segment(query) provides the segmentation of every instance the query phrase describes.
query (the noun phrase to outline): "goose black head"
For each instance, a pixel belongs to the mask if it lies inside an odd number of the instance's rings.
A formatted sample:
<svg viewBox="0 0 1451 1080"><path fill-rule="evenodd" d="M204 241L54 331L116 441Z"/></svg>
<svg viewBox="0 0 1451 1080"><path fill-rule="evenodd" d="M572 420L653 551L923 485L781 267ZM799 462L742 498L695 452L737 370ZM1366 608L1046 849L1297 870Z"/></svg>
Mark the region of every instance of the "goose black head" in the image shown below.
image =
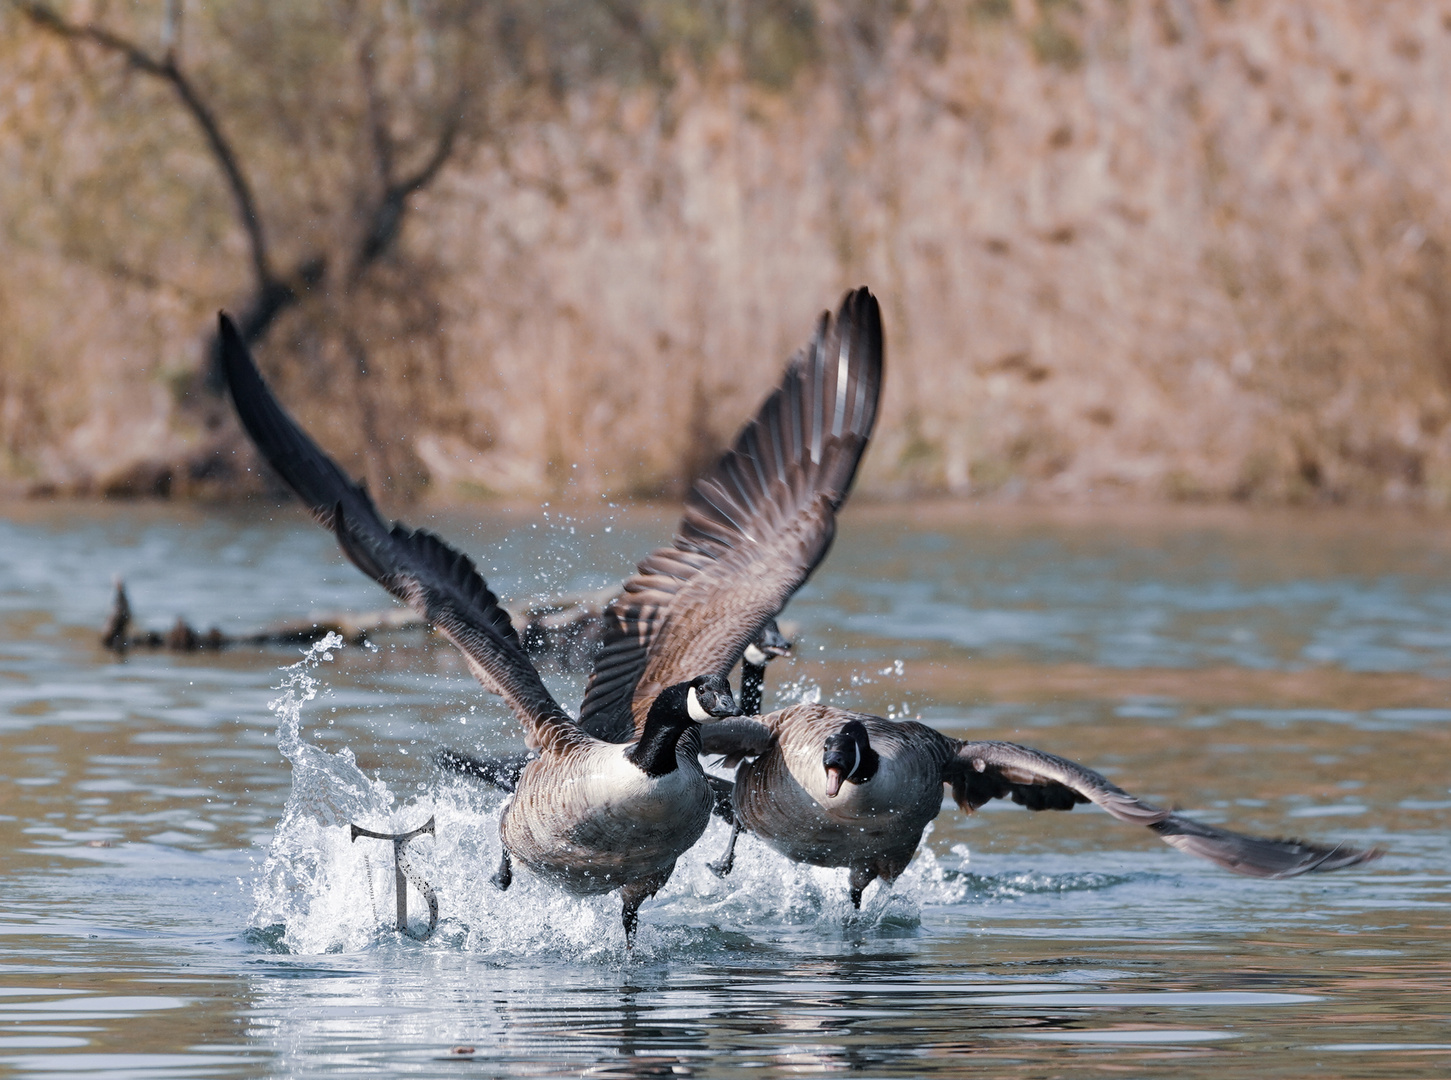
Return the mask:
<svg viewBox="0 0 1451 1080"><path fill-rule="evenodd" d="M791 655L792 643L783 636L775 620L770 619L755 640L747 646L744 655L745 662L758 667L763 667L772 659Z"/></svg>
<svg viewBox="0 0 1451 1080"><path fill-rule="evenodd" d="M828 797L835 798L844 782L860 783L870 779L876 773L880 758L871 746L867 730L862 721L853 719L846 722L838 732L827 737L824 742L823 765L827 777L826 790Z"/></svg>
<svg viewBox="0 0 1451 1080"><path fill-rule="evenodd" d="M707 675L668 687L657 696L651 706L640 739L626 751L626 756L649 776L658 777L674 771L677 766L676 750L681 734L704 721L739 715L735 700L726 678L716 675Z"/></svg>
<svg viewBox="0 0 1451 1080"><path fill-rule="evenodd" d="M738 715L738 710L730 685L724 677L717 675L705 675L692 680L687 684L686 697L686 709L688 717L697 723L712 719L731 717Z"/></svg>

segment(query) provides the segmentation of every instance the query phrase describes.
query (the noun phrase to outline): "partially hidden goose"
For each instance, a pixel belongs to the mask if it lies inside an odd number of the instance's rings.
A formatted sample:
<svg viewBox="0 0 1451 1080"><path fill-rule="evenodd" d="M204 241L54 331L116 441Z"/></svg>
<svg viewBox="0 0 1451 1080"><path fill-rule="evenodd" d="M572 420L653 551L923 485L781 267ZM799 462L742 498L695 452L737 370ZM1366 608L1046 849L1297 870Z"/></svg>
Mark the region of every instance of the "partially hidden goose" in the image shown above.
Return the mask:
<svg viewBox="0 0 1451 1080"><path fill-rule="evenodd" d="M346 557L458 646L481 684L503 697L524 726L527 741L538 756L524 769L499 825L506 855L495 882L507 889L512 876L510 855L541 876L584 896L620 889L626 941L632 941L640 904L666 883L679 856L697 841L707 825L713 800L699 761L699 722L735 714L733 695L725 678L707 671L671 683L653 696L636 738L624 744L601 741L580 728L547 691L523 649L512 624L470 559L429 532L384 523L366 490L352 481L276 402L229 317L219 317L225 374L239 417L259 451L325 527L334 532Z"/></svg>
<svg viewBox="0 0 1451 1080"><path fill-rule="evenodd" d="M690 674L728 674L826 555L834 539L836 514L846 498L875 423L884 369L883 332L879 304L866 288L847 292L833 318L823 312L811 342L791 359L782 382L714 467L691 488L673 544L647 555L607 609L605 636L581 708L580 725L602 739L623 740L638 734L656 694Z"/></svg>
<svg viewBox="0 0 1451 1080"><path fill-rule="evenodd" d="M859 908L863 890L878 877L890 883L909 865L927 824L939 814L946 784L959 807L969 812L992 800L1007 797L1031 810L1066 810L1091 801L1122 822L1147 826L1169 845L1247 876L1280 878L1353 866L1379 857L1380 851L1254 837L1211 826L1143 802L1092 770L1052 754L1007 742L957 740L919 722L890 720L819 704L799 704L756 719L737 718L705 727L704 750L736 760L751 757L739 766L732 796L735 823L725 856L712 868L728 874L738 833L748 829L789 859L814 865L849 868L850 901Z"/></svg>
<svg viewBox="0 0 1451 1080"><path fill-rule="evenodd" d="M774 659L790 656L793 644L783 636L775 619L771 619L758 637L744 650L738 702L742 716L755 716L761 713L764 679L767 664Z"/></svg>

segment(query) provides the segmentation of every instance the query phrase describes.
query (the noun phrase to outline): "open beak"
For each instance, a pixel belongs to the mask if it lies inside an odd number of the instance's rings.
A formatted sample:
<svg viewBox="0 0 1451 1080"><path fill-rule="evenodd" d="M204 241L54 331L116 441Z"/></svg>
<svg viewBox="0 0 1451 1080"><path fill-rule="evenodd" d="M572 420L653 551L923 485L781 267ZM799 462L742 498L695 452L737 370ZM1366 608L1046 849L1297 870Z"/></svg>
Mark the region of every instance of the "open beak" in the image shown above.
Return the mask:
<svg viewBox="0 0 1451 1080"><path fill-rule="evenodd" d="M835 798L839 792L843 779L843 770L835 765L826 767L826 792L828 797Z"/></svg>

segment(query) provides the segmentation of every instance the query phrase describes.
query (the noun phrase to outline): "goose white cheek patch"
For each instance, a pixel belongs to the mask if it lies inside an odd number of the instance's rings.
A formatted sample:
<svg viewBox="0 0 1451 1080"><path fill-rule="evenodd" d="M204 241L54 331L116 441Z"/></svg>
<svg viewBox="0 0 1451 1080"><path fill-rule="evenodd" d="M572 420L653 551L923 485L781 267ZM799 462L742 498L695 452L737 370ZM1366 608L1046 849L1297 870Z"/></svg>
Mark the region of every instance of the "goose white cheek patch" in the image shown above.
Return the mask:
<svg viewBox="0 0 1451 1080"><path fill-rule="evenodd" d="M748 645L744 653L744 658L748 663L758 666L764 666L767 661L767 655L753 643Z"/></svg>
<svg viewBox="0 0 1451 1080"><path fill-rule="evenodd" d="M860 745L853 739L853 747L855 756L853 765L846 778L855 777L859 767L861 759Z"/></svg>
<svg viewBox="0 0 1451 1080"><path fill-rule="evenodd" d="M711 714L700 704L696 688L691 686L687 694L687 711L691 719L697 722L703 722L711 718Z"/></svg>

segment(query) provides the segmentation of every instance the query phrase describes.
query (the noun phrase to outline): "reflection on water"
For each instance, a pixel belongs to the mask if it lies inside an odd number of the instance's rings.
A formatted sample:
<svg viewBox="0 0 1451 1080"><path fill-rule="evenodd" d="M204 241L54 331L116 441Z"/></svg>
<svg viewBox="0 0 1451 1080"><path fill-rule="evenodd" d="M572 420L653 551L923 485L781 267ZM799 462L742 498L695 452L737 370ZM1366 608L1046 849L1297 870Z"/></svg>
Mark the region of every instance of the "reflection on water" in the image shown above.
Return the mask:
<svg viewBox="0 0 1451 1080"><path fill-rule="evenodd" d="M1010 737L1085 761L1139 793L1242 828L1387 846L1385 861L1347 873L1270 884L1233 878L1092 811L1035 815L996 803L968 820L948 806L906 877L852 913L841 872L791 866L748 837L727 883L704 868L726 839L716 824L642 916L639 947L627 957L611 899L575 900L522 877L507 894L492 889L499 796L433 773L426 761L438 744L514 748L518 730L445 645L403 634L337 650L284 688L298 650L111 659L94 644L114 572L125 575L139 617L247 630L309 609L377 608L384 598L336 555L329 538L289 509L24 506L0 527L0 813L5 904L0 916L0 1068L24 1076L265 1076L363 1073L690 1076L751 1067L764 1076L844 1070L874 1076L1099 1074L1304 1076L1307 1070L1432 1078L1451 1068L1445 983L1451 918L1448 653L1451 553L1436 526L1297 517L1039 518L916 507L859 508L845 519L836 551L791 609L802 658L772 671L780 701L807 693L883 713L921 714L951 733ZM485 526L455 516L430 524L464 541L505 596L600 586L669 532L669 516L640 511L549 518L492 510ZM434 814L439 832L411 849L440 893L444 921L426 946L393 934L388 845L349 844L346 819L408 829ZM579 680L548 675L565 700L578 700Z"/></svg>

